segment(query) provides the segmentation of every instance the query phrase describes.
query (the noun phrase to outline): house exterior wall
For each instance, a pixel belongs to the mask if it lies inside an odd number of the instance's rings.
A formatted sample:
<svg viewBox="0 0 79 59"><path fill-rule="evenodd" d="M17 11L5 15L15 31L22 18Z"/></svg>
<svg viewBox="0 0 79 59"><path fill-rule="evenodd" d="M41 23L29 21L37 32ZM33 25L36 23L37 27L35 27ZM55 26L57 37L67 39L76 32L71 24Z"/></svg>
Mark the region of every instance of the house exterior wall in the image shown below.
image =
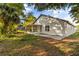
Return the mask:
<svg viewBox="0 0 79 59"><path fill-rule="evenodd" d="M76 28L73 28L75 27L67 23L65 23L65 36L68 36L76 32Z"/></svg>
<svg viewBox="0 0 79 59"><path fill-rule="evenodd" d="M33 32L33 34L47 37L48 36L49 37L51 37L55 39L62 39L76 32L76 31L75 27L71 25L71 24L66 21L59 19L45 16L40 16L42 17L39 17L37 21L32 25L31 24L32 28L32 31L30 33L32 34ZM49 26L49 31L46 31L45 28L47 26ZM35 26L37 30L34 30L34 28ZM39 25L39 26L38 27L38 25ZM41 34L42 33L44 34ZM52 37L52 35L53 35L53 36ZM55 35L55 36L54 37L54 35ZM58 36L57 37L57 35L58 35ZM45 36L45 35L46 35L46 36Z"/></svg>
<svg viewBox="0 0 79 59"><path fill-rule="evenodd" d="M62 28L61 23L57 20L56 19L43 16L41 16L35 23L35 25L42 25L42 33L43 33L51 35L58 35L63 36L62 32ZM45 31L45 26L48 26L46 25L50 26L50 30L49 31Z"/></svg>
<svg viewBox="0 0 79 59"><path fill-rule="evenodd" d="M57 20L54 18L47 17L43 16L41 16L35 23L35 25L42 25L42 33L48 34L51 35L59 35L65 37L70 35L76 32L76 28L75 30L74 26L71 25L66 22L65 22L61 20ZM50 31L45 31L45 26L48 25L50 26Z"/></svg>

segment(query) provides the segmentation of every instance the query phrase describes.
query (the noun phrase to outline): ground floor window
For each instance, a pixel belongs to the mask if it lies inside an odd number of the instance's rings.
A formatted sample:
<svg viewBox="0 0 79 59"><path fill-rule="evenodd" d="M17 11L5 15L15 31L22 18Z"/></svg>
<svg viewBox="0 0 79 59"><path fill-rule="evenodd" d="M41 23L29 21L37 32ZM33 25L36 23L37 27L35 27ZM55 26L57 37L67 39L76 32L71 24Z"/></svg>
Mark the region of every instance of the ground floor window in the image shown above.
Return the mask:
<svg viewBox="0 0 79 59"><path fill-rule="evenodd" d="M50 26L48 25L45 26L45 31L50 31Z"/></svg>

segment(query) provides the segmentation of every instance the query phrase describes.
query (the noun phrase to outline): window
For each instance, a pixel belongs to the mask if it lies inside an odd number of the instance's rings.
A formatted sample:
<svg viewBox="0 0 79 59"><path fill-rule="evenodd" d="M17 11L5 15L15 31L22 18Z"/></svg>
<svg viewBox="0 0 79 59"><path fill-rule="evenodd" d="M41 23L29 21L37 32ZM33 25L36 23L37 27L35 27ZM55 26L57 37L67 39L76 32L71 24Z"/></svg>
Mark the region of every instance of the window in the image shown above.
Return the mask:
<svg viewBox="0 0 79 59"><path fill-rule="evenodd" d="M50 29L51 28L47 25L46 27L45 25L45 31L49 31Z"/></svg>

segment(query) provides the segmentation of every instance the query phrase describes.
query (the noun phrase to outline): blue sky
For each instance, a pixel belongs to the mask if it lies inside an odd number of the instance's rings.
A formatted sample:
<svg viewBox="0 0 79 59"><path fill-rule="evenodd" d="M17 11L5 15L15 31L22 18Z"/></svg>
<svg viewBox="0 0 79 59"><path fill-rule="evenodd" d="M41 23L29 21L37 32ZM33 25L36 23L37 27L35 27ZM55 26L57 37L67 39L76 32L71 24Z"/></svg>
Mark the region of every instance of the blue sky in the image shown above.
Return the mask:
<svg viewBox="0 0 79 59"><path fill-rule="evenodd" d="M27 6L27 4L25 4L25 10L26 8L25 14L32 12L35 17L37 18L42 14L49 15L50 16L59 18L67 20L72 23L75 24L73 21L73 20L70 16L69 12L71 9L71 8L64 10L63 9L57 10L51 10L53 9L49 10L39 11L38 10L33 7L35 6Z"/></svg>

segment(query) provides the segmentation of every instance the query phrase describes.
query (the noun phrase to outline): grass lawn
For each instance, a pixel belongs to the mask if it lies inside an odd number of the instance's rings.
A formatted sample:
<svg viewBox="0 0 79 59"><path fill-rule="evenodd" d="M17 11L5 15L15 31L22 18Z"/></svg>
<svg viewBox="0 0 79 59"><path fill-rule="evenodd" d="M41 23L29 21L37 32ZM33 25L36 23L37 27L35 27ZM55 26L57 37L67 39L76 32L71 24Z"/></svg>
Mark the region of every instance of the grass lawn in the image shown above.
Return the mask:
<svg viewBox="0 0 79 59"><path fill-rule="evenodd" d="M68 37L69 38L74 39L78 39L79 37L79 32L77 32L73 34Z"/></svg>
<svg viewBox="0 0 79 59"><path fill-rule="evenodd" d="M7 56L5 55L12 56L47 56L45 55L50 56L55 56L70 55L79 55L79 48L78 50L79 46L79 42L68 42L70 41L66 42L68 41L64 41L69 39L72 40L72 37L71 39L69 38L65 38L64 40L60 40L60 41L49 38L41 37L36 36L27 34L11 34L13 35L8 35L5 37L0 38L0 55L4 55Z"/></svg>

